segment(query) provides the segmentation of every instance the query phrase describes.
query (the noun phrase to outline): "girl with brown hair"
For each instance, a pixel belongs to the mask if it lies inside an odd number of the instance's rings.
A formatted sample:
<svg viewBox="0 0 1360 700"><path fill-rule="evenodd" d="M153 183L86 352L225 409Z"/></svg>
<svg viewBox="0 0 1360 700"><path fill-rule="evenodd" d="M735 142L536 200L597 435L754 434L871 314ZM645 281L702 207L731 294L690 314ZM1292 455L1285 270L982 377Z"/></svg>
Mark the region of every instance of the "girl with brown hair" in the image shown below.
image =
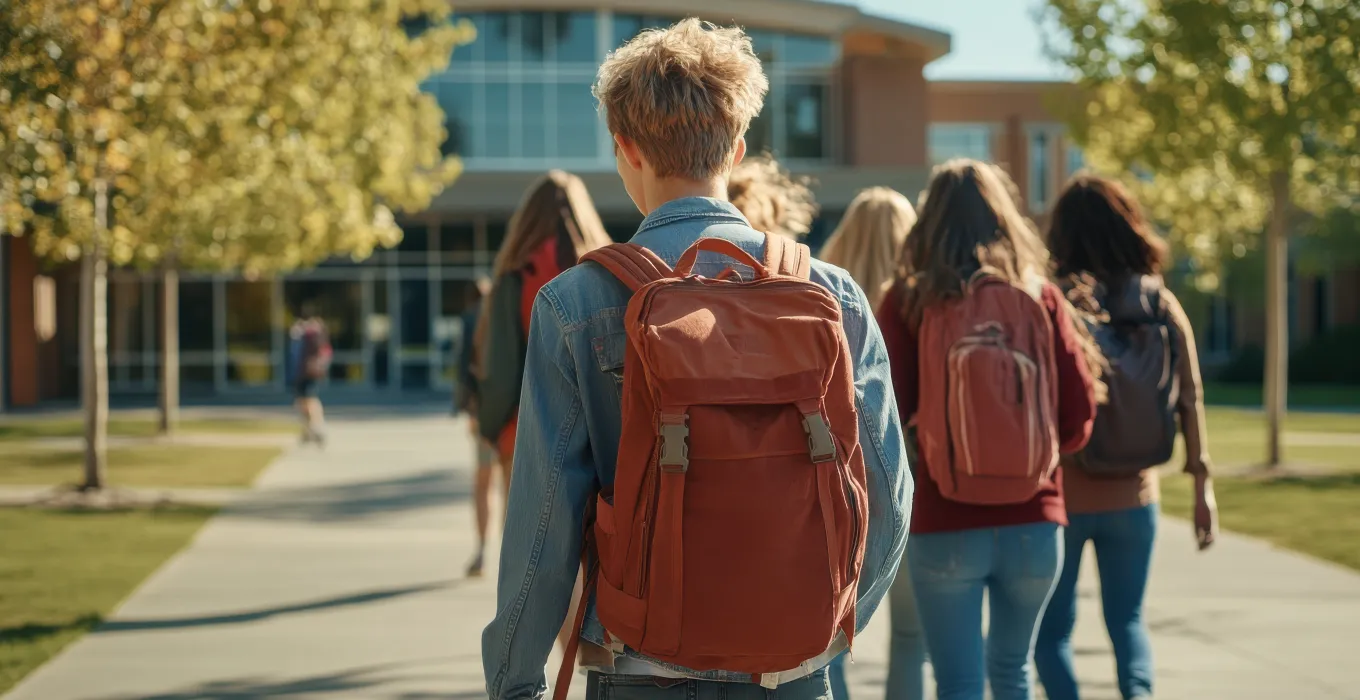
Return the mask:
<svg viewBox="0 0 1360 700"><path fill-rule="evenodd" d="M478 378L477 420L482 436L496 446L504 470L513 464L515 429L527 344L527 335L531 310L538 291L562 271L575 265L582 254L611 242L581 178L560 170L550 171L531 185L509 222L507 233L493 265L493 283L474 334L477 356L474 361ZM478 552L469 570L481 570L482 552Z"/></svg>
<svg viewBox="0 0 1360 700"><path fill-rule="evenodd" d="M769 154L763 154L744 159L734 167L728 181L728 199L744 215L755 230L797 239L808 233L819 210L807 178L793 176Z"/></svg>
<svg viewBox="0 0 1360 700"><path fill-rule="evenodd" d="M936 167L904 247L898 272L878 311L901 416L916 428L918 458L911 463L916 483L905 568L898 576L910 576L940 700L982 700L988 684L995 700L1031 700L1029 665L1035 631L1063 558L1061 527L1067 523L1054 452L1074 452L1086 442L1095 412L1096 381L1061 291L1047 280L1047 252L1037 233L1021 214L994 166L961 158ZM1005 304L1024 314L972 325L981 300ZM985 641L981 632L984 591L990 603L990 624ZM943 329L966 324L968 336L956 342ZM996 435L1019 435L1026 444L1011 444ZM1002 374L969 374L975 370Z"/></svg>
<svg viewBox="0 0 1360 700"><path fill-rule="evenodd" d="M1131 195L1115 180L1081 173L1065 186L1052 213L1048 236L1057 278L1084 306L1089 324L1109 359L1110 402L1100 408L1091 440L1082 454L1064 461L1064 482L1069 524L1064 533L1067 558L1040 628L1034 655L1040 678L1051 700L1077 700L1079 693L1072 666L1071 636L1076 616L1076 584L1085 543L1093 542L1100 576L1103 613L1115 653L1118 687L1125 700L1153 697L1153 663L1142 607L1157 528L1159 491L1157 467L1170 459L1178 422L1186 447L1184 471L1194 476L1196 497L1194 529L1201 550L1214 543L1216 512L1209 476L1201 382L1192 328L1176 297L1163 286L1161 275L1168 252Z"/></svg>

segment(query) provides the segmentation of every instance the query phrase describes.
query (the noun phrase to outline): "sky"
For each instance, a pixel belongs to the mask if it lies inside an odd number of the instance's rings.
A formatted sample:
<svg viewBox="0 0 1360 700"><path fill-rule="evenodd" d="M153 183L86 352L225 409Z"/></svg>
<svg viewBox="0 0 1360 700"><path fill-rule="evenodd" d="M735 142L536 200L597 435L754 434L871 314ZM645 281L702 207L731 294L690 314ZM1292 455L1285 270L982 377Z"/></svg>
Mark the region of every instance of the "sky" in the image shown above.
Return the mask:
<svg viewBox="0 0 1360 700"><path fill-rule="evenodd" d="M857 4L865 12L947 31L952 37L951 53L927 66L926 75L929 79L1061 79L1061 73L1042 55L1042 42L1031 14L1037 0L857 0L840 0L849 4Z"/></svg>

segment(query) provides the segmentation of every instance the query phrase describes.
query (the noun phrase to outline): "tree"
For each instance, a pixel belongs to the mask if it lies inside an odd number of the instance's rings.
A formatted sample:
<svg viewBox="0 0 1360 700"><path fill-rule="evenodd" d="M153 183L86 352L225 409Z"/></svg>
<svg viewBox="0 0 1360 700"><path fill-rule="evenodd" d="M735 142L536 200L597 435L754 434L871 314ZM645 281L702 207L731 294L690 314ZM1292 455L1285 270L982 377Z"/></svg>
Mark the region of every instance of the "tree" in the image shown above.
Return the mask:
<svg viewBox="0 0 1360 700"><path fill-rule="evenodd" d="M434 99L418 91L419 80L445 65L454 46L469 30L446 23L448 5L440 0L333 0L329 3L201 2L194 0L99 0L94 4L53 0L13 0L0 7L0 223L7 232L31 236L35 252L62 261L82 260L82 356L88 429L85 488L102 487L105 378L104 264L157 265L170 272L184 266L270 271L308 265L334 254L364 255L401 238L392 210L420 209L458 172L457 162L441 159L442 116ZM403 27L413 18L432 19L430 30L409 37ZM172 338L163 365L174 371ZM169 416L178 397L162 398Z"/></svg>
<svg viewBox="0 0 1360 700"><path fill-rule="evenodd" d="M1049 0L1040 17L1057 31L1047 50L1074 72L1088 100L1069 114L1073 134L1095 168L1127 174L1152 214L1203 263L1211 284L1217 256L1235 241L1251 241L1263 231L1266 259L1268 464L1281 464L1280 430L1287 398L1287 275L1289 238L1299 219L1356 201L1360 170L1360 99L1360 4L1350 0L1149 0L1139 3L1092 0Z"/></svg>

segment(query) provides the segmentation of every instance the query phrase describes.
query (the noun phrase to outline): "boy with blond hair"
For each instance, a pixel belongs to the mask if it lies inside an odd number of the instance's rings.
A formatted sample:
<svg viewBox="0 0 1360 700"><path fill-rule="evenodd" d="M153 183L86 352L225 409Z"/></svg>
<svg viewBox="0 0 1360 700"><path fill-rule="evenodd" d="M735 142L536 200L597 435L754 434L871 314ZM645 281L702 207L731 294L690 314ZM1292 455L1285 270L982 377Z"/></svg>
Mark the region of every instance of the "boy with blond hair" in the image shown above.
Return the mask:
<svg viewBox="0 0 1360 700"><path fill-rule="evenodd" d="M620 395L626 345L625 312L631 295L627 287L597 263L584 263L565 272L540 290L533 309L495 617L483 634L483 662L490 699L540 698L546 690L544 665L566 615L580 563L589 506L597 492L613 485L622 429ZM646 217L631 242L650 250L670 267L701 237L723 238L761 260L766 240L727 199L729 175L746 153L744 133L761 108L769 85L745 32L686 19L668 28L645 32L613 52L601 67L594 90L613 138L617 169L630 198ZM853 627L861 631L889 587L904 549L912 489L884 346L866 296L843 270L813 261L809 277L838 300L854 383L859 438L867 474L868 520ZM718 668L683 668L650 658L619 643L599 623L593 595L585 603L580 664L588 670L587 698L765 698L772 684L782 699L810 700L830 697L826 666L847 648L841 633L825 651L788 670L754 676ZM727 267L719 258L700 257L692 272L714 278Z"/></svg>

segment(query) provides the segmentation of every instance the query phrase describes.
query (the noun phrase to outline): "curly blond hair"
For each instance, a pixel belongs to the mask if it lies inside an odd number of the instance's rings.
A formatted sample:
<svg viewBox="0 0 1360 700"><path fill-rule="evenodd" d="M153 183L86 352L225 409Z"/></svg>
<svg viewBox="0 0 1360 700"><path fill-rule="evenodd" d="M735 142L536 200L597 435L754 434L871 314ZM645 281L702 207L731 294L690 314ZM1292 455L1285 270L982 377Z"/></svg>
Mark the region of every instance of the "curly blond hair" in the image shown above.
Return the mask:
<svg viewBox="0 0 1360 700"><path fill-rule="evenodd" d="M690 17L664 29L647 30L611 53L601 66L593 90L605 115L609 131L635 143L658 177L678 177L693 180L707 180L730 171L737 143L762 108L769 84L748 35L738 27L719 27Z"/></svg>
<svg viewBox="0 0 1360 700"><path fill-rule="evenodd" d="M767 153L744 160L733 168L728 185L728 198L747 218L753 228L767 233L797 238L807 234L818 212L818 207L811 189L812 180L804 176L794 177Z"/></svg>

